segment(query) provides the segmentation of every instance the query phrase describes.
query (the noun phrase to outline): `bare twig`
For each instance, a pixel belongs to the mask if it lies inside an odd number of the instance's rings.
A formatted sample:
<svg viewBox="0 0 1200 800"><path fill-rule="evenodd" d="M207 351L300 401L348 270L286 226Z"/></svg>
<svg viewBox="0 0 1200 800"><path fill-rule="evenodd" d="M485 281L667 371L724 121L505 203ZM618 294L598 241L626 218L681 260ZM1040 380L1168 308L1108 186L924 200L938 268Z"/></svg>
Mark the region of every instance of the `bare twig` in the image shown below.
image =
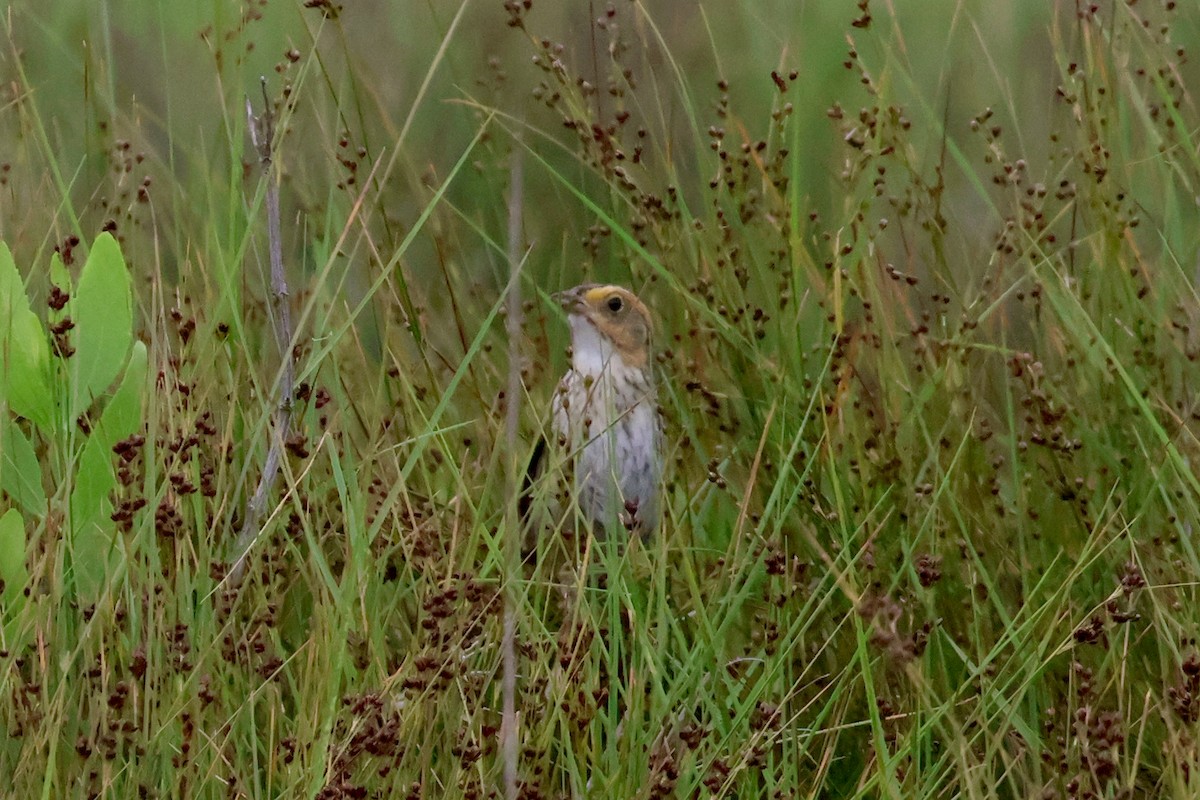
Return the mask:
<svg viewBox="0 0 1200 800"><path fill-rule="evenodd" d="M259 525L270 493L277 479L285 443L290 434L294 380L294 360L291 343L293 336L287 283L283 265L278 180L273 164L274 116L263 77L262 88L264 105L262 115L255 116L250 99L246 101L247 120L252 143L259 156L267 183L265 192L272 301L272 324L282 363L277 390L277 402L273 417L271 442L260 480L247 505L244 521L235 546L236 557L227 576L231 584L237 587L243 579L248 555L259 534Z"/></svg>
<svg viewBox="0 0 1200 800"><path fill-rule="evenodd" d="M523 195L522 153L518 141L512 151L508 209L508 257L510 269L506 325L509 347L509 367L506 414L507 466L507 524L504 529L503 547L506 569L502 645L502 681L503 713L500 734L506 800L516 800L518 793L519 721L515 705L517 674L516 649L515 645L517 612L519 600L517 589L521 567L519 547L523 526L519 511L521 482L517 474L520 462L516 459L520 403L523 392L520 363L522 301L518 274L523 260L521 251Z"/></svg>

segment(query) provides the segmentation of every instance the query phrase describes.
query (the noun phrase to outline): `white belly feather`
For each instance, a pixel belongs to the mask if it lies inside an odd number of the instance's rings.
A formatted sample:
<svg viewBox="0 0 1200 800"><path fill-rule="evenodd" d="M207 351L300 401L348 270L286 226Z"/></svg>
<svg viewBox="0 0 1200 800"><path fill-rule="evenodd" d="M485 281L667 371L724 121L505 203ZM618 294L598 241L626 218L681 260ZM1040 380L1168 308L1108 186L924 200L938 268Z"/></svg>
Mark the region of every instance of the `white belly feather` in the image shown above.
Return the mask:
<svg viewBox="0 0 1200 800"><path fill-rule="evenodd" d="M573 368L563 378L553 404L555 431L573 462L575 495L581 512L593 522L608 526L619 517L626 525L633 523L639 532L645 533L657 527L659 512L662 429L653 387L642 371L626 369L618 357L609 359L602 369L587 375Z"/></svg>

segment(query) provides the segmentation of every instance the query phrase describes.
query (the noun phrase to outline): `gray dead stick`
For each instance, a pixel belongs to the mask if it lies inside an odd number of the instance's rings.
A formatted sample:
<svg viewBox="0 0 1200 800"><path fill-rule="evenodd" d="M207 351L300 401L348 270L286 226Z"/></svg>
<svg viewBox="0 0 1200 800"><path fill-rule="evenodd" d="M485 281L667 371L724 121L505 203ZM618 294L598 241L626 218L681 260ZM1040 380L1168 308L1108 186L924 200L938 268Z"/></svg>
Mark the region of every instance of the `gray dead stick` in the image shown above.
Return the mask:
<svg viewBox="0 0 1200 800"><path fill-rule="evenodd" d="M282 362L278 385L268 453L259 482L247 505L242 527L234 548L236 557L227 573L230 586L238 587L244 577L248 555L260 533L260 523L270 494L277 480L284 446L291 432L294 379L293 335L287 283L283 265L279 200L279 182L272 163L272 148L274 132L274 117L266 91L265 77L262 82L264 106L262 114L256 116L248 98L246 104L249 133L267 181L265 192L272 303L271 323Z"/></svg>
<svg viewBox="0 0 1200 800"><path fill-rule="evenodd" d="M506 471L507 524L504 529L503 549L505 566L502 647L502 719L500 741L503 762L504 794L506 800L516 800L519 792L519 755L520 721L516 711L517 673L516 638L519 598L517 585L521 570L520 557L520 538L523 522L519 513L521 485L516 459L520 401L524 393L520 370L521 354L522 305L519 274L522 263L522 237L523 185L522 154L519 138L512 149L508 210L508 257L510 272L507 302L508 370L508 389L506 395L506 436L508 459Z"/></svg>

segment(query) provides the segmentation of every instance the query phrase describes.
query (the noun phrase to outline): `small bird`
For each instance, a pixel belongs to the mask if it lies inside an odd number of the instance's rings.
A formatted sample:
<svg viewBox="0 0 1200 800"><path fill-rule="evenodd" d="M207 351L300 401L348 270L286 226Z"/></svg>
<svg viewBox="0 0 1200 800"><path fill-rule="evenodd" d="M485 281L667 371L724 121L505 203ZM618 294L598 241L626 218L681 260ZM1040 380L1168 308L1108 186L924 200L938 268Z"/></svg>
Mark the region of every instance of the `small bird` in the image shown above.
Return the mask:
<svg viewBox="0 0 1200 800"><path fill-rule="evenodd" d="M572 465L574 496L582 515L597 531L610 528L616 519L630 534L649 535L657 526L660 517L663 431L651 363L652 320L649 310L637 296L621 286L585 284L553 296L567 312L572 336L571 366L561 380L552 402L554 429L559 445Z"/></svg>

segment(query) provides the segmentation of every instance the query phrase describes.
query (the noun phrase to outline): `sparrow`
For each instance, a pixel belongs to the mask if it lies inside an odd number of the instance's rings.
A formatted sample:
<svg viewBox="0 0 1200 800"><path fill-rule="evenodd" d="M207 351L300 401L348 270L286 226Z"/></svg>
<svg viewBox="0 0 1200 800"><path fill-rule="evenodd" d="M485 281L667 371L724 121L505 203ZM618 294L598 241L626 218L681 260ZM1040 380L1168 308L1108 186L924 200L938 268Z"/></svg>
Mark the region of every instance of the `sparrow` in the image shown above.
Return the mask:
<svg viewBox="0 0 1200 800"><path fill-rule="evenodd" d="M663 465L663 423L658 407L651 355L652 315L644 303L628 289L613 285L585 284L554 295L567 314L571 332L570 367L560 381L552 401L553 427L558 446L569 464L574 502L583 518L598 532L612 530L617 524L630 534L645 536L656 530L661 512L661 480Z"/></svg>

